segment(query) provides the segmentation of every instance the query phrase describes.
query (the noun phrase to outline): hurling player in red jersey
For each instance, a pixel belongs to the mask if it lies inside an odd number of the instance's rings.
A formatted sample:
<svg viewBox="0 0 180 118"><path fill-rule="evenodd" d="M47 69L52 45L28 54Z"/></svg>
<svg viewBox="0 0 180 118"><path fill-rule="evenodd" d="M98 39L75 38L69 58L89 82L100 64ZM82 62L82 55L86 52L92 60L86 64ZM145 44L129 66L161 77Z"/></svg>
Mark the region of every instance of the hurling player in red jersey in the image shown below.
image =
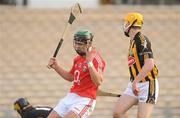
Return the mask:
<svg viewBox="0 0 180 118"><path fill-rule="evenodd" d="M51 58L48 65L52 67L62 78L68 81L73 82L73 85L70 90L68 94L62 99L59 102L53 110L49 115L48 118L86 118L91 114L94 109L96 102L96 93L99 86L102 82L103 78L103 73L105 66L105 62L102 58L98 51L92 45L93 34L88 30L81 30L77 32L76 32L74 36L73 46L78 55L74 58L73 66L72 67L70 71L67 71L62 68L58 63L56 59L57 58Z"/></svg>

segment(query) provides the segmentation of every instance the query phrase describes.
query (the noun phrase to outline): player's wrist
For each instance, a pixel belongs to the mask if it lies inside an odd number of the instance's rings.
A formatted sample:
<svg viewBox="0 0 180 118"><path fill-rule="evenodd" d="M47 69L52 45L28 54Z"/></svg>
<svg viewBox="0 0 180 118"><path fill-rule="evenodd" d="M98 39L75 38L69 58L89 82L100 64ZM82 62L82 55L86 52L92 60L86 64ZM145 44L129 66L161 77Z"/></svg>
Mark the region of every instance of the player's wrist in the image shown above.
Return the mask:
<svg viewBox="0 0 180 118"><path fill-rule="evenodd" d="M57 64L53 64L52 67L54 70L58 70L59 66L59 64L55 63Z"/></svg>
<svg viewBox="0 0 180 118"><path fill-rule="evenodd" d="M92 61L88 61L87 64L88 64L88 68L94 67L93 66L93 62Z"/></svg>

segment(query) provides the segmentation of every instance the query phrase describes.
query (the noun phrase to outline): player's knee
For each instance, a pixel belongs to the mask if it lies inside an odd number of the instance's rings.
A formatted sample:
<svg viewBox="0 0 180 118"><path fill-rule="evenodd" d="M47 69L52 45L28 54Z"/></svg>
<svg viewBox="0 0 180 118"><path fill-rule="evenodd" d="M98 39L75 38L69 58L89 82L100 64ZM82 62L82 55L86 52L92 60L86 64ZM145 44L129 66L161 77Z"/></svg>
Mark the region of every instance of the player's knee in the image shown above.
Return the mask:
<svg viewBox="0 0 180 118"><path fill-rule="evenodd" d="M137 115L137 118L143 118L141 115ZM145 118L147 117L143 117Z"/></svg>
<svg viewBox="0 0 180 118"><path fill-rule="evenodd" d="M115 111L113 113L113 118L120 118L120 114L121 115L119 112Z"/></svg>
<svg viewBox="0 0 180 118"><path fill-rule="evenodd" d="M150 116L139 114L138 113L137 118L150 118Z"/></svg>
<svg viewBox="0 0 180 118"><path fill-rule="evenodd" d="M128 115L125 113L120 112L118 111L114 111L113 114L113 118L128 118Z"/></svg>

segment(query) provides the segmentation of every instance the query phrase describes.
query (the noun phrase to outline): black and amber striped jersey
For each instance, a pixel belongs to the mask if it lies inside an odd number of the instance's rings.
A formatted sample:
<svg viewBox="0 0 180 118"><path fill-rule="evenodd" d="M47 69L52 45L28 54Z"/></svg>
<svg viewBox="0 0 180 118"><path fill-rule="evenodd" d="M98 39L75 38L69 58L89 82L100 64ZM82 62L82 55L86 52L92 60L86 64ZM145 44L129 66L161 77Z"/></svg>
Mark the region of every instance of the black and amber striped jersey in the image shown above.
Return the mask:
<svg viewBox="0 0 180 118"><path fill-rule="evenodd" d="M144 64L145 60L145 59L149 58L153 58L153 53L151 48L151 44L147 37L142 34L139 31L135 36L133 40L130 40L130 44L128 56L128 64L130 75L130 79L132 82L141 70ZM158 70L156 65L154 65L153 69L149 72L148 73L146 77L141 79L143 80L139 82L144 82L156 79L158 74Z"/></svg>

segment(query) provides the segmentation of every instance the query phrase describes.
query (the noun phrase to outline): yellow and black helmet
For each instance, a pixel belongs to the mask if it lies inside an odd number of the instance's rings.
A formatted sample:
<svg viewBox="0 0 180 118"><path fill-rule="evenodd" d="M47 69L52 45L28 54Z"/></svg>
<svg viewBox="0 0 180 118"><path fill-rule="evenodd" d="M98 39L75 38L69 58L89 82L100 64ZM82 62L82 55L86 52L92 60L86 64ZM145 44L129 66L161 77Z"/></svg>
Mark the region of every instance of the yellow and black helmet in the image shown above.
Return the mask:
<svg viewBox="0 0 180 118"><path fill-rule="evenodd" d="M141 28L143 24L143 17L140 13L136 12L132 13L129 13L125 16L124 21L124 26L123 27L124 33L128 38L129 36L129 32L132 26L133 28L133 26L140 27Z"/></svg>
<svg viewBox="0 0 180 118"><path fill-rule="evenodd" d="M14 110L15 110L20 113L20 112L24 110L29 106L31 106L27 99L25 98L20 98L14 102Z"/></svg>
<svg viewBox="0 0 180 118"><path fill-rule="evenodd" d="M135 12L133 13L128 13L126 17L124 19L124 26L127 26L125 27L130 26L135 26L142 27L143 23L143 18L142 14L138 13L139 12Z"/></svg>

